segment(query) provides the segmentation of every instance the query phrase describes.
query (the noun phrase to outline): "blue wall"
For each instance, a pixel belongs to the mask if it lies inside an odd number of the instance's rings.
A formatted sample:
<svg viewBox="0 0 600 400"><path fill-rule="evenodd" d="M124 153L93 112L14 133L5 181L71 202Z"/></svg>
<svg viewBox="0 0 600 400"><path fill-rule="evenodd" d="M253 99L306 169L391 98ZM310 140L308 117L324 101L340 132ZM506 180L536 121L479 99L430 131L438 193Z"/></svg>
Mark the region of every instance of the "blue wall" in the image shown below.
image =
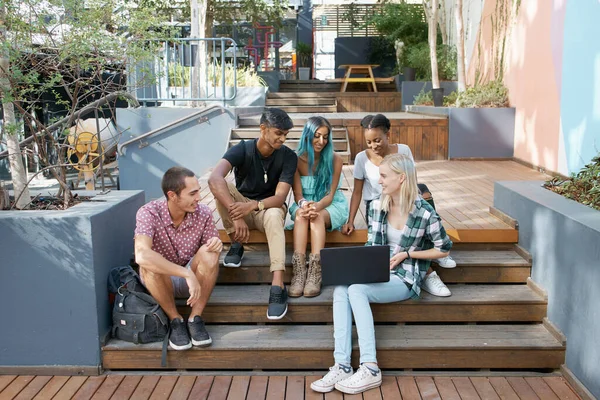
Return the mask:
<svg viewBox="0 0 600 400"><path fill-rule="evenodd" d="M226 150L231 129L235 127L236 120L234 112L220 108L206 114L207 119L194 118L179 126L143 139L144 146L140 148L140 142L135 142L123 149L123 154L119 156L120 188L130 190L144 190L147 201L163 196L160 184L164 172L173 166L184 166L195 172L200 177L218 162ZM159 128L170 122L199 111L199 109L187 108L150 107L133 109L117 109L117 128L124 132L120 140L121 144L133 138L155 129Z"/></svg>
<svg viewBox="0 0 600 400"><path fill-rule="evenodd" d="M568 0L566 4L563 39L564 43L562 61L562 77L560 102L562 130L562 143L569 173L576 173L593 157L600 152L600 39L600 2L596 0L578 1Z"/></svg>
<svg viewBox="0 0 600 400"><path fill-rule="evenodd" d="M600 346L598 342L600 325L600 212L565 198L541 187L541 182L496 182L494 190L494 206L519 222L519 244L531 253L533 259L532 272L532 279L548 292L548 317L567 337L566 365L591 392L595 396L600 398Z"/></svg>

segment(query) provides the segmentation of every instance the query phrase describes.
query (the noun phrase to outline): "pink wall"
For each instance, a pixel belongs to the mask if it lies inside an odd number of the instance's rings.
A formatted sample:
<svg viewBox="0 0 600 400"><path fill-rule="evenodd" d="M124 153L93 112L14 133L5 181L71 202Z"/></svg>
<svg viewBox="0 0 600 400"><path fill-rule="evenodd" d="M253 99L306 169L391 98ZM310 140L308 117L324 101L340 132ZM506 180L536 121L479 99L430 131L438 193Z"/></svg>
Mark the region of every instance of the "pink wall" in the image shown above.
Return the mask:
<svg viewBox="0 0 600 400"><path fill-rule="evenodd" d="M515 157L551 171L565 172L559 170L560 108L560 85L562 54L562 24L564 13L549 0L530 0L522 1L519 10L507 8L503 11L503 7L513 7L513 0L485 0L480 27L479 40L475 45L474 54L469 66L467 81L472 85L478 77L481 83L493 79L497 74L501 52L502 37L506 37L504 67L504 82L509 90L510 104L516 108L515 135ZM503 16L508 22L503 24ZM555 3L565 3L559 0Z"/></svg>

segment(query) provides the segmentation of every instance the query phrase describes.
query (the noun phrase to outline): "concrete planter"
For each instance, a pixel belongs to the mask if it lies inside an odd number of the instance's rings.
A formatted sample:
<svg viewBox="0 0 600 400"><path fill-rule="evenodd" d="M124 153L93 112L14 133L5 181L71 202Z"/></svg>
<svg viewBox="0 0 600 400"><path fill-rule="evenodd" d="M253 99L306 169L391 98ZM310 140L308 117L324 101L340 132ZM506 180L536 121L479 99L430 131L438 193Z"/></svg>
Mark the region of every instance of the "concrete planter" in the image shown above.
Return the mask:
<svg viewBox="0 0 600 400"><path fill-rule="evenodd" d="M449 120L449 134L448 155L450 159L455 158L512 158L514 154L514 142L515 108L466 108L446 107L412 106L408 105L406 111L434 115L447 115Z"/></svg>
<svg viewBox="0 0 600 400"><path fill-rule="evenodd" d="M237 87L237 90L235 98L226 101L226 105L232 107L236 107L259 106L264 107L266 103L266 95L268 88L260 86L262 87ZM215 96L218 98L222 97L222 87L215 87L213 92L213 88L209 88L208 97ZM225 93L227 98L231 98L234 94L233 87L227 87ZM218 103L222 104L222 100L217 102L220 102Z"/></svg>
<svg viewBox="0 0 600 400"><path fill-rule="evenodd" d="M98 374L101 363L100 345L109 333L111 314L107 292L107 278L109 270L116 266L128 264L132 256L136 211L145 203L142 191L112 191L105 195L96 195L92 201L81 203L65 211L0 211L0 252L1 256L0 279L0 303L2 307L3 328L0 332L0 373L17 373L35 370L39 375L47 368L64 373Z"/></svg>
<svg viewBox="0 0 600 400"><path fill-rule="evenodd" d="M427 92L432 90L432 83L423 81L411 81L403 80L401 88L402 97L401 110L403 111L407 111L407 106L414 104L414 97L416 96L423 90ZM444 89L444 95L447 95L454 91L458 91L458 83L454 81L440 81L440 87Z"/></svg>
<svg viewBox="0 0 600 400"><path fill-rule="evenodd" d="M300 67L298 68L299 80L310 80L310 68L308 67Z"/></svg>
<svg viewBox="0 0 600 400"><path fill-rule="evenodd" d="M548 292L548 317L567 337L566 365L592 393L596 397L600 398L600 348L597 336L600 331L600 314L597 309L600 301L600 212L554 193L542 187L540 182L495 182L494 206L519 221L519 244L531 253L533 259L532 279Z"/></svg>

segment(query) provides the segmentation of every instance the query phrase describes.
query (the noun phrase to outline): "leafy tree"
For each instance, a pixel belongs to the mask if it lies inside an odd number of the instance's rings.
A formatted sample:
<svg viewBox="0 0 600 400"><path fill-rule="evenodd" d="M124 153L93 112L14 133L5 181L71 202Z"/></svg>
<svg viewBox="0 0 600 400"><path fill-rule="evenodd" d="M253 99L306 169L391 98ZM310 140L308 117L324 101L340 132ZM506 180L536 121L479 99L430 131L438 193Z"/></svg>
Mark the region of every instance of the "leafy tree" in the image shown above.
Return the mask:
<svg viewBox="0 0 600 400"><path fill-rule="evenodd" d="M110 93L124 89L123 74L128 64L154 60L159 42L153 40L169 36L168 32L156 28L161 22L151 10L121 4L116 0L3 0L0 9L0 88L3 110L3 135L6 139L15 192L16 208L24 208L31 202L27 187L27 175L22 165L22 153L19 147L18 133L23 125L34 135L30 136L37 146L42 166L50 170L61 186L61 192L66 208L72 199L65 177L65 158L68 148L62 134L74 124L81 109ZM42 103L50 103L60 108L64 123L58 125L44 120L39 109ZM59 155L57 160L51 160L50 153L53 148Z"/></svg>

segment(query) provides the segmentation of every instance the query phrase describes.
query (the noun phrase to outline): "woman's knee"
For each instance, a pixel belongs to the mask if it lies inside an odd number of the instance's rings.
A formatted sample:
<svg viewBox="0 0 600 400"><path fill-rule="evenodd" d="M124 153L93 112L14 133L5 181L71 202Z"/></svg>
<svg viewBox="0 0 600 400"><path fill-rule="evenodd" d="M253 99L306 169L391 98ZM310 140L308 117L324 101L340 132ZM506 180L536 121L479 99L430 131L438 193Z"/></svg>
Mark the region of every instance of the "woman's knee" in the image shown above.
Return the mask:
<svg viewBox="0 0 600 400"><path fill-rule="evenodd" d="M347 286L339 285L341 286L337 286L334 288L333 297L334 301L348 299L348 286Z"/></svg>
<svg viewBox="0 0 600 400"><path fill-rule="evenodd" d="M350 299L355 298L362 297L367 295L367 292L368 286L363 284L353 284L348 287L348 295Z"/></svg>

